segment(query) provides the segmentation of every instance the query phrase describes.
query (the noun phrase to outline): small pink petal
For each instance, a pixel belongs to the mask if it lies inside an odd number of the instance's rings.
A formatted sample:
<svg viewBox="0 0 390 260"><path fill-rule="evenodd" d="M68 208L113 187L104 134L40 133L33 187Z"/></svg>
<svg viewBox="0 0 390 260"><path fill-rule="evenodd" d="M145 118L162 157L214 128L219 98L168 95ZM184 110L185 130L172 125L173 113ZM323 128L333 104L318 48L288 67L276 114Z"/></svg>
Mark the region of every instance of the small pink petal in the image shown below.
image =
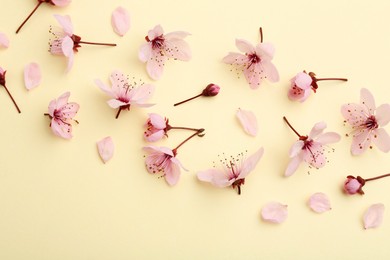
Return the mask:
<svg viewBox="0 0 390 260"><path fill-rule="evenodd" d="M34 63L30 63L24 67L24 77L25 87L29 90L36 87L40 84L41 80L41 72L40 67L37 63L33 62Z"/></svg>
<svg viewBox="0 0 390 260"><path fill-rule="evenodd" d="M377 120L379 126L383 127L383 126L387 125L390 121L390 104L383 104L376 108L376 116L375 116Z"/></svg>
<svg viewBox="0 0 390 260"><path fill-rule="evenodd" d="M294 174L295 172L298 168L303 159L301 156L297 155L298 156L293 157L290 161L285 171L285 176L288 177Z"/></svg>
<svg viewBox="0 0 390 260"><path fill-rule="evenodd" d="M249 134L249 135L256 136L258 131L258 126L257 119L253 112L245 110L239 108L236 114L236 115L240 122L245 132Z"/></svg>
<svg viewBox="0 0 390 260"><path fill-rule="evenodd" d="M316 193L312 195L309 200L309 207L314 211L318 213L322 213L331 209L330 201L329 200L326 194L322 193Z"/></svg>
<svg viewBox="0 0 390 260"><path fill-rule="evenodd" d="M4 33L0 32L0 47L7 48L9 47L9 40L8 38Z"/></svg>
<svg viewBox="0 0 390 260"><path fill-rule="evenodd" d="M264 148L262 147L259 149L253 154L250 157L243 161L242 169L240 175L239 173L239 178L242 179L244 179L250 172L254 170L256 166L262 157L264 153Z"/></svg>
<svg viewBox="0 0 390 260"><path fill-rule="evenodd" d="M68 36L72 36L73 34L73 24L72 24L70 16L66 15L65 16L57 15L58 14L54 15L54 16L58 23L60 24L64 31Z"/></svg>
<svg viewBox="0 0 390 260"><path fill-rule="evenodd" d="M372 140L379 150L386 153L390 151L390 137L386 130L382 128L379 128L375 130L374 131L375 134L371 135L373 136Z"/></svg>
<svg viewBox="0 0 390 260"><path fill-rule="evenodd" d="M121 7L118 7L113 11L111 19L112 26L115 32L116 33L120 36L124 36L130 28L130 17L128 12L125 8Z"/></svg>
<svg viewBox="0 0 390 260"><path fill-rule="evenodd" d="M215 169L209 169L207 170L198 172L197 175L198 179L201 181L208 182L217 187L223 188L224 187L230 186L232 184L229 180L229 176L222 171L223 170Z"/></svg>
<svg viewBox="0 0 390 260"><path fill-rule="evenodd" d="M253 53L257 50L255 48L249 41L241 39L236 39L235 43L237 48L242 52L245 53Z"/></svg>
<svg viewBox="0 0 390 260"><path fill-rule="evenodd" d="M281 223L285 221L288 215L287 205L283 205L283 204L276 202L271 202L264 206L261 211L261 215L263 219L264 220L268 222L277 223Z"/></svg>
<svg viewBox="0 0 390 260"><path fill-rule="evenodd" d="M115 147L113 141L111 137L106 137L101 140L97 142L98 151L100 156L104 163L105 163L110 160L113 156Z"/></svg>
<svg viewBox="0 0 390 260"><path fill-rule="evenodd" d="M377 203L379 204L374 204L369 207L366 211L364 215L364 228L366 229L371 228L375 228L381 225L383 218L384 210L385 208L383 204L381 203Z"/></svg>
<svg viewBox="0 0 390 260"><path fill-rule="evenodd" d="M361 94L360 101L364 106L364 107L368 109L369 114L374 114L375 108L376 110L375 100L373 96L369 90L364 88L362 88L360 94Z"/></svg>

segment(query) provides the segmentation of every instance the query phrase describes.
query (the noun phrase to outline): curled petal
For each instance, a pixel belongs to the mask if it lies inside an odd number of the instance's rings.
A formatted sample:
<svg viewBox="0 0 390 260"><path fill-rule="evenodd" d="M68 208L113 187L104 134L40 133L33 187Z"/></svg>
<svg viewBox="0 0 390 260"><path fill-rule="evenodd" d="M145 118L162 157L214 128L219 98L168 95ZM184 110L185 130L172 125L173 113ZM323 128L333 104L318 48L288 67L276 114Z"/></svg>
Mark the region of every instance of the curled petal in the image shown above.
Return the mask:
<svg viewBox="0 0 390 260"><path fill-rule="evenodd" d="M8 38L4 33L0 32L0 47L7 48L9 47L9 40Z"/></svg>
<svg viewBox="0 0 390 260"><path fill-rule="evenodd" d="M263 219L264 220L268 222L277 223L281 223L285 221L288 215L287 205L283 205L283 204L276 202L271 202L264 206L261 211L261 215Z"/></svg>
<svg viewBox="0 0 390 260"><path fill-rule="evenodd" d="M236 115L240 122L245 132L249 134L249 135L256 136L258 131L258 126L257 119L253 112L241 109L242 108L239 108L236 114Z"/></svg>
<svg viewBox="0 0 390 260"><path fill-rule="evenodd" d="M105 163L110 160L113 156L115 147L113 142L112 138L108 136L97 142L98 151L100 156L104 163Z"/></svg>
<svg viewBox="0 0 390 260"><path fill-rule="evenodd" d="M309 200L309 205L312 210L318 213L322 213L331 209L330 201L329 200L326 194L322 193L316 193L312 195Z"/></svg>
<svg viewBox="0 0 390 260"><path fill-rule="evenodd" d="M213 169L208 169L210 170L201 171L197 173L197 176L200 181L208 182L217 187L223 188L231 185L231 183L229 180L229 176L222 171L223 170Z"/></svg>
<svg viewBox="0 0 390 260"><path fill-rule="evenodd" d="M40 67L37 63L33 62L34 63L30 63L24 67L24 77L25 87L29 90L36 87L40 84L41 80L41 72Z"/></svg>
<svg viewBox="0 0 390 260"><path fill-rule="evenodd" d="M123 36L126 34L130 27L130 17L128 11L124 8L122 7L118 7L113 11L111 19L112 26L115 32L116 33L121 36Z"/></svg>
<svg viewBox="0 0 390 260"><path fill-rule="evenodd" d="M151 41L157 37L163 35L164 33L164 31L161 25L157 25L151 30L149 30L148 35L149 40Z"/></svg>
<svg viewBox="0 0 390 260"><path fill-rule="evenodd" d="M381 225L383 219L384 209L385 209L383 204L381 203L377 203L379 204L374 204L370 206L367 210L364 215L364 228L366 229L371 228L375 228Z"/></svg>
<svg viewBox="0 0 390 260"><path fill-rule="evenodd" d="M73 40L68 36L65 36L63 40L61 46L62 51L64 55L64 56L68 58L67 70L65 71L69 71L72 67L73 66L74 52L73 50L74 44Z"/></svg>

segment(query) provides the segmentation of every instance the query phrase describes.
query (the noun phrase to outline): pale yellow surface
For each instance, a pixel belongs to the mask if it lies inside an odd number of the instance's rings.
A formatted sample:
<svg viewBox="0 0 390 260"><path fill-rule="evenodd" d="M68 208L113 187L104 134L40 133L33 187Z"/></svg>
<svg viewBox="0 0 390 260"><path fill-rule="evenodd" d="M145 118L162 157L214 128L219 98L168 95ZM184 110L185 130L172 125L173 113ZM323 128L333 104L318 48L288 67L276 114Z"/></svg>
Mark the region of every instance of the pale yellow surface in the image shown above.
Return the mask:
<svg viewBox="0 0 390 260"><path fill-rule="evenodd" d="M390 215L387 208L382 226L372 230L363 230L362 215L371 204L380 202L390 208L390 178L366 184L364 196L345 196L341 190L344 179L348 174L370 177L389 172L389 156L375 148L358 157L350 156L351 140L344 135L349 131L343 124L340 108L343 103L359 101L359 90L364 86L372 91L378 104L390 102L389 89L390 31L390 1L310 1L262 1L254 0L232 1L159 1L155 0L141 1L115 0L111 1L75 0L66 9L42 5L17 36L14 31L35 5L35 1L1 0L0 30L10 37L10 49L0 49L0 65L7 70L7 83L22 111L19 116L4 90L0 89L1 146L0 153L0 259L307 259L389 259ZM178 157L189 171L183 173L176 187L169 187L164 180L146 172L141 148L146 144L142 138L144 121L151 111L168 117L173 125L206 128L206 136L192 140L180 149ZM235 38L242 38L256 44L259 40L258 29L263 27L265 41L273 42L276 49L274 61L281 75L280 83L272 84L266 82L259 90L251 90L243 78L238 79L221 60L230 51L236 51ZM309 132L314 123L323 120L328 123L328 130L340 133L343 140L332 146L337 150L329 155L330 163L320 170L310 170L304 165L290 178L282 177L289 160L287 151L297 138L282 121L284 114L302 134ZM145 66L138 59L137 53L147 31L160 23L166 32L184 30L193 34L187 38L194 56L189 62L168 61L162 79L154 82L146 75ZM125 110L117 121L114 117L116 112L106 104L107 96L92 83L96 77L106 81L113 68L156 85L156 91L151 101L157 104L153 108ZM263 158L247 179L240 197L232 188L220 189L197 180L195 172L212 167L219 153L234 154L246 150L251 153L262 146L266 149ZM118 47L83 46L76 55L73 69L65 75L65 59L48 54L49 25L56 25L54 13L71 15L76 33L85 40L117 43ZM48 118L43 116L50 101L66 91L71 91L70 100L80 103L81 109L76 117L80 124L74 127L74 138L69 141L54 136L50 130ZM290 102L286 95L290 78L303 69L316 72L320 77L347 77L349 82L322 83L317 93L304 103ZM288 204L289 216L284 224L274 225L263 222L260 217L260 209L271 200ZM122 39L113 32L110 22L111 12L118 6L124 6L131 14L132 28ZM255 112L259 122L259 134L255 138L245 134L234 115L238 107ZM39 87L29 92L23 86L23 66L32 61L40 63L44 79ZM307 206L308 197L315 192L325 192L331 200L332 210L323 214L315 214ZM172 104L199 92L211 81L223 87L217 97L199 99L178 107ZM96 142L106 136L112 136L116 146L115 156L104 165L97 154ZM187 132L171 131L168 137L157 144L172 148L187 136Z"/></svg>

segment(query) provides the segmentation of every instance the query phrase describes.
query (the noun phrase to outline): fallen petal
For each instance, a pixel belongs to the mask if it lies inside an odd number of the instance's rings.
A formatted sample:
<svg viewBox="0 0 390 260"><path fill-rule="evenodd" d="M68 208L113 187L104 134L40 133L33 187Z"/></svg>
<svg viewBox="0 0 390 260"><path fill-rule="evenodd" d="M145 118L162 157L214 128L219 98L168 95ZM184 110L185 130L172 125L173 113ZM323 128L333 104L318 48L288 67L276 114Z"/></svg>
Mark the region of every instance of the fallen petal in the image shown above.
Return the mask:
<svg viewBox="0 0 390 260"><path fill-rule="evenodd" d="M326 194L322 193L316 193L312 195L309 200L309 207L314 211L318 213L322 213L331 209L330 201L329 200Z"/></svg>
<svg viewBox="0 0 390 260"><path fill-rule="evenodd" d="M124 36L129 29L130 27L130 17L128 11L122 7L118 7L113 11L111 19L113 30L114 28L115 33L116 33L121 36Z"/></svg>
<svg viewBox="0 0 390 260"><path fill-rule="evenodd" d="M261 211L261 215L263 219L264 220L268 222L277 223L281 223L285 221L288 215L287 205L283 205L283 204L276 202L271 202L264 206Z"/></svg>
<svg viewBox="0 0 390 260"><path fill-rule="evenodd" d="M242 108L239 108L236 114L236 115L240 122L245 132L249 134L249 135L256 136L258 131L258 126L257 119L253 112L241 109Z"/></svg>
<svg viewBox="0 0 390 260"><path fill-rule="evenodd" d="M113 156L114 150L114 145L113 141L111 137L106 137L104 138L98 142L97 141L98 151L100 156L104 163L105 163L110 160Z"/></svg>
<svg viewBox="0 0 390 260"><path fill-rule="evenodd" d="M370 206L367 210L364 215L364 228L366 229L371 228L375 228L381 225L383 219L384 209L384 205L381 203L377 203L379 204L374 204Z"/></svg>
<svg viewBox="0 0 390 260"><path fill-rule="evenodd" d="M36 87L40 84L41 80L41 72L40 67L37 63L33 62L28 64L27 64L24 69L24 77L25 87L29 90Z"/></svg>
<svg viewBox="0 0 390 260"><path fill-rule="evenodd" d="M0 47L7 48L9 47L9 40L8 38L4 33L0 32Z"/></svg>

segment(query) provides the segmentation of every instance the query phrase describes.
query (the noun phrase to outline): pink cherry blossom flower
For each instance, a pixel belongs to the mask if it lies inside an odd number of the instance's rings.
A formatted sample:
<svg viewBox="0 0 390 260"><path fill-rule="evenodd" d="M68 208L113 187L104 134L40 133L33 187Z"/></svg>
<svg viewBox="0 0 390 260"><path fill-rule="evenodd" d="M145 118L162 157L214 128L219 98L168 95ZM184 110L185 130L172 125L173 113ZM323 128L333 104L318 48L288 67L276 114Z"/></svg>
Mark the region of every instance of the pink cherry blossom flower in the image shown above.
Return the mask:
<svg viewBox="0 0 390 260"><path fill-rule="evenodd" d="M220 91L220 87L218 85L211 83L206 86L206 87L201 93L197 95L185 100L174 104L174 106L178 106L179 105L187 102L194 99L202 96L206 97L210 97L218 95L219 91Z"/></svg>
<svg viewBox="0 0 390 260"><path fill-rule="evenodd" d="M326 127L326 123L322 122L316 123L308 136L303 136L298 133L291 125L285 117L283 119L299 138L292 146L289 153L291 159L289 163L285 172L285 176L291 176L297 169L302 162L308 163L309 165L318 169L324 166L327 160L325 153L326 145L330 143L334 143L340 141L340 135L334 132L330 132L322 133Z"/></svg>
<svg viewBox="0 0 390 260"><path fill-rule="evenodd" d="M109 87L100 80L95 80L95 84L104 92L112 98L107 102L109 106L113 108L118 110L116 117L117 119L119 116L121 111L126 109L129 110L131 106L142 107L149 107L154 105L145 102L153 95L155 89L154 85L141 83L140 85L135 81L130 83L128 79L120 70L114 70L111 74L110 79L111 83L111 87Z"/></svg>
<svg viewBox="0 0 390 260"><path fill-rule="evenodd" d="M73 65L74 55L75 52L78 52L78 48L80 48L82 44L99 45L108 46L116 46L116 44L106 43L97 43L93 42L81 41L81 37L73 33L73 25L70 16L66 15L67 16L53 15L62 28L58 31L54 31L50 27L50 33L54 36L54 40L50 41L50 52L55 55L65 56L68 60L67 67L67 72L71 69Z"/></svg>
<svg viewBox="0 0 390 260"><path fill-rule="evenodd" d="M74 102L68 102L69 97L71 92L66 92L57 99L52 100L49 104L48 111L50 113L45 113L44 115L49 117L51 121L50 126L54 134L58 136L63 138L68 139L72 138L72 123L74 122L78 123L78 121L72 118L77 114L79 109L79 105Z"/></svg>
<svg viewBox="0 0 390 260"><path fill-rule="evenodd" d="M361 88L360 104L353 103L349 103L341 107L341 111L346 123L348 122L352 127L352 138L351 153L354 155L359 155L366 151L368 147L372 148L371 143L372 141L378 148L378 149L386 153L390 151L390 136L383 127L389 123L390 119L390 104L383 104L378 107L376 107L374 98L368 89Z"/></svg>
<svg viewBox="0 0 390 260"><path fill-rule="evenodd" d="M146 67L148 75L154 80L158 80L162 75L166 60L172 58L175 60L187 61L191 59L191 51L188 43L183 39L190 35L188 32L181 31L177 31L165 34L164 33L163 29L160 25L156 25L152 30L149 30L148 34L145 38L147 42L140 47L139 54L139 58L142 62L146 63Z"/></svg>
<svg viewBox="0 0 390 260"><path fill-rule="evenodd" d="M277 70L272 61L274 54L274 48L272 44L268 43L263 43L262 30L260 27L260 33L261 39L260 43L255 46L245 40L240 39L236 39L236 46L243 54L235 52L231 52L223 58L223 62L227 64L231 64L235 68L238 73L243 72L246 79L252 89L257 89L261 84L264 79L268 79L271 82L275 82L279 81L279 74Z"/></svg>
<svg viewBox="0 0 390 260"><path fill-rule="evenodd" d="M379 176L366 179L363 179L363 178L359 176L355 177L351 175L348 175L347 178L344 183L344 192L349 195L359 194L363 196L364 192L362 189L362 188L366 183L366 182L375 180L390 176L390 174L385 174Z"/></svg>
<svg viewBox="0 0 390 260"><path fill-rule="evenodd" d="M4 33L0 32L0 49L1 47L6 48L10 47L9 46L9 40L8 38Z"/></svg>
<svg viewBox="0 0 390 260"><path fill-rule="evenodd" d="M210 169L203 171L198 172L197 176L200 181L208 182L217 187L221 188L231 186L233 189L237 187L238 194L241 194L241 185L245 184L245 179L251 171L253 171L264 153L264 149L262 147L258 150L248 158L244 160L244 154L240 153L237 158L232 157L229 159L221 160L222 165L222 169Z"/></svg>
<svg viewBox="0 0 390 260"><path fill-rule="evenodd" d="M179 180L181 172L181 168L185 169L182 165L180 161L176 158L178 149L185 143L192 138L196 136L203 136L204 129L200 129L199 131L193 134L178 145L176 148L172 149L165 147L146 146L143 149L147 154L145 161L146 167L148 172L152 174L156 174L160 173L165 179L168 184L172 186L177 184Z"/></svg>
<svg viewBox="0 0 390 260"><path fill-rule="evenodd" d="M28 64L27 64L24 69L24 78L25 86L27 90L30 90L36 87L40 84L42 76L39 64L33 62Z"/></svg>
<svg viewBox="0 0 390 260"><path fill-rule="evenodd" d="M298 73L295 77L291 79L291 83L290 88L288 92L288 98L293 101L297 101L302 102L306 100L310 95L312 89L315 94L317 92L318 86L317 82L320 81L336 80L343 81L348 81L347 79L343 78L316 78L316 74L313 72L309 72L307 75L306 70L302 72Z"/></svg>
<svg viewBox="0 0 390 260"><path fill-rule="evenodd" d="M38 3L31 13L29 15L18 28L16 31L16 33L18 33L24 25L35 12L39 7L42 3L46 3L50 4L54 6L63 7L67 6L71 1L72 0L38 0Z"/></svg>
<svg viewBox="0 0 390 260"><path fill-rule="evenodd" d="M330 200L326 194L319 192L317 192L310 196L308 204L311 209L315 212L318 213L322 213L331 210Z"/></svg>
<svg viewBox="0 0 390 260"><path fill-rule="evenodd" d="M19 114L21 111L18 106L15 100L12 95L8 89L6 85L6 77L5 79L6 73L7 71L0 67L0 86L3 86L13 103L16 108Z"/></svg>
<svg viewBox="0 0 390 260"><path fill-rule="evenodd" d="M261 215L263 220L269 222L277 224L283 223L287 218L288 216L288 206L280 203L278 202L270 202L263 207L261 211Z"/></svg>
<svg viewBox="0 0 390 260"><path fill-rule="evenodd" d="M378 204L374 204L369 207L364 214L363 220L364 224L364 228L366 229L379 227L382 224L385 207L384 206L382 203L376 203Z"/></svg>
<svg viewBox="0 0 390 260"><path fill-rule="evenodd" d="M151 142L155 142L161 139L165 136L168 136L167 132L173 129L191 130L192 131L199 132L201 129L182 127L171 126L168 119L154 113L150 113L149 116L145 125L146 129L144 133L144 137L146 141Z"/></svg>

